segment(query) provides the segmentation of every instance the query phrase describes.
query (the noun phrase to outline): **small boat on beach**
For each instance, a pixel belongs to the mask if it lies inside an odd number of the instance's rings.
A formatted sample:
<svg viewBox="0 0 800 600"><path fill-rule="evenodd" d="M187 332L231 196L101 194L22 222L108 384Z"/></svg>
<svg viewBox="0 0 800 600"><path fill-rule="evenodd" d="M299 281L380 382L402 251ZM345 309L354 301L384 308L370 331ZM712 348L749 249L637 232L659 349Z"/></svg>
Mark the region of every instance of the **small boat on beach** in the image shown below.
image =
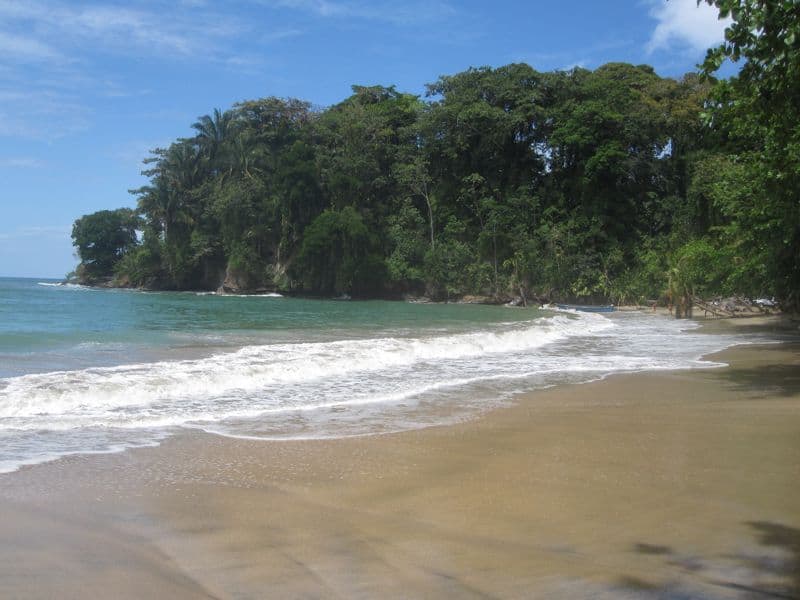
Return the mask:
<svg viewBox="0 0 800 600"><path fill-rule="evenodd" d="M613 312L616 310L615 305L582 305L564 304L556 303L557 308L564 310L574 310L584 312L604 313Z"/></svg>

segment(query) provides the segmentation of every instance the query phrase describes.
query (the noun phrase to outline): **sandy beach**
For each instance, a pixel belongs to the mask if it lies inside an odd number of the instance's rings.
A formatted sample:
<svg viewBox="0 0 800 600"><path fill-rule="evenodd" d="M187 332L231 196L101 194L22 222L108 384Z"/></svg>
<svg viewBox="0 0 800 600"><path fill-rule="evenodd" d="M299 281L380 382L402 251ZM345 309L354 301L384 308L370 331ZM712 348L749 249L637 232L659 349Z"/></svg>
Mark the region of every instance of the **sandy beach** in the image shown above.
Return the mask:
<svg viewBox="0 0 800 600"><path fill-rule="evenodd" d="M0 598L726 598L800 598L800 344L735 347L713 357L731 366L717 369L618 375L596 383L555 388L520 397L513 405L461 424L381 436L322 441L258 442L187 432L158 446L109 455L76 455L0 477Z"/></svg>

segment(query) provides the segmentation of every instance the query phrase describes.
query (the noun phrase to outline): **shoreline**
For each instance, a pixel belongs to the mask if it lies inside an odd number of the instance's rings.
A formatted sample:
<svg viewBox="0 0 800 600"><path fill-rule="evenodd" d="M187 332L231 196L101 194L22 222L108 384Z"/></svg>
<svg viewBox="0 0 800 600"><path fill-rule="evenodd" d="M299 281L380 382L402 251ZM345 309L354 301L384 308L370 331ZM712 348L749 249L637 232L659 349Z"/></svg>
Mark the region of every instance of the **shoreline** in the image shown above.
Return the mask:
<svg viewBox="0 0 800 600"><path fill-rule="evenodd" d="M387 435L431 427L444 426L459 422L463 417L456 416L451 418L445 418L437 424L427 424L376 432L337 435L266 437L243 434L229 434L211 429L178 426L146 440L124 442L102 449L87 450L54 451L46 456L26 459L16 463L10 470L0 463L0 475L17 472L22 469L52 462L71 456L113 454L161 445L165 440L191 432L201 432L229 438L266 442L331 440ZM763 315L742 319L718 319L702 320L698 319L673 321L677 323L694 323L698 325L698 331L724 333L738 329L757 330L776 337L782 334L793 335L794 323L782 315ZM696 368L719 368L707 357L733 346L723 346L720 350L698 357L699 362L709 362L708 366L698 367L680 367L676 369L657 367L634 368L630 370L614 370L592 376L586 380L555 384L556 386L569 385L581 385L603 380L614 375L670 371L690 370ZM514 398L550 389L553 385L546 386L522 392L517 391L503 396L496 406L485 410L491 411L514 403ZM623 314L637 312L646 316L671 317L666 309L654 312L627 307L618 311ZM480 409L470 411L463 418L470 419L480 418L487 411ZM558 309L552 309L553 314L558 314ZM746 346L752 342L740 342ZM605 318L615 319L613 315Z"/></svg>
<svg viewBox="0 0 800 600"><path fill-rule="evenodd" d="M176 435L157 446L104 455L73 455L0 476L0 508L7 517L0 524L0 595L17 598L93 596L114 588L117 597L264 597L342 597L407 596L630 598L683 597L734 598L753 593L790 596L800 594L800 509L796 502L800 469L800 344L789 343L763 346L738 346L703 358L728 361L727 368L621 374L586 384L561 386L519 396L511 407L499 408L464 423L369 437L279 442L250 441L197 432Z"/></svg>

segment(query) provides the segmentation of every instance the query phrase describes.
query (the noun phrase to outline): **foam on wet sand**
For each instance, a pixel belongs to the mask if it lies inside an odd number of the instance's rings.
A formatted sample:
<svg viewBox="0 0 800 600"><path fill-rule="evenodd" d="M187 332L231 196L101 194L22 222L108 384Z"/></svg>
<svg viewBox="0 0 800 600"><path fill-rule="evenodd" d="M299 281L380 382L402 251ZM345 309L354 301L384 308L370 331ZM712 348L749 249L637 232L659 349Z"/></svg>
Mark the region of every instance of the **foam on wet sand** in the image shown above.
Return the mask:
<svg viewBox="0 0 800 600"><path fill-rule="evenodd" d="M712 357L731 364L730 368L623 375L584 385L562 386L532 394L470 422L379 436L332 440L250 441L189 432L169 439L159 447L106 455L77 455L0 476L0 596L16 598L112 596L120 598L405 597L733 598L753 596L797 597L800 590L800 345L783 344L734 348Z"/></svg>

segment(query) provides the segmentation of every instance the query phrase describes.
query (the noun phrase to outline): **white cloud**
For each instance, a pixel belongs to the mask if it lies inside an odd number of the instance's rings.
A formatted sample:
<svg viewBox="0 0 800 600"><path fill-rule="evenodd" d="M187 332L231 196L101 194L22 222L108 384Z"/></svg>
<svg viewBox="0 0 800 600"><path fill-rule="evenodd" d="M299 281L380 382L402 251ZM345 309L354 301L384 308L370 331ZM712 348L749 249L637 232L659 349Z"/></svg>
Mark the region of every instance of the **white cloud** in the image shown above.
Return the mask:
<svg viewBox="0 0 800 600"><path fill-rule="evenodd" d="M656 50L669 49L675 46L687 47L693 51L702 51L723 41L725 28L732 21L729 19L719 20L717 9L703 2L698 5L696 0L655 0L650 14L658 23L645 48L646 52L650 54Z"/></svg>
<svg viewBox="0 0 800 600"><path fill-rule="evenodd" d="M171 140L165 138L160 140L131 140L121 144L110 150L109 154L116 159L126 164L140 169L144 168L142 163L143 159L147 158L152 150L156 148L165 148L169 146Z"/></svg>
<svg viewBox="0 0 800 600"><path fill-rule="evenodd" d="M43 226L21 227L13 231L7 232L0 232L0 240L14 240L24 238L46 237L53 238L60 238L70 233L72 229L71 226L63 225L58 226Z"/></svg>
<svg viewBox="0 0 800 600"><path fill-rule="evenodd" d="M110 50L131 54L168 52L179 55L207 54L217 40L234 38L249 26L227 15L215 11L202 9L202 3L189 6L178 4L177 8L156 10L151 8L122 6L29 0L24 3L6 0L0 0L0 28L5 28L6 32L0 31L0 50L8 47L18 56L49 58L54 54L53 45L84 48L88 42L97 50ZM27 38L9 33L14 27L30 32Z"/></svg>
<svg viewBox="0 0 800 600"><path fill-rule="evenodd" d="M44 163L39 159L27 157L8 157L6 158L0 158L0 168L8 168L12 169L23 168L38 168L44 166Z"/></svg>
<svg viewBox="0 0 800 600"><path fill-rule="evenodd" d="M85 130L89 122L89 110L69 92L63 89L51 89L41 85L18 83L15 88L9 89L0 88L0 137L17 137L42 140L53 140Z"/></svg>
<svg viewBox="0 0 800 600"><path fill-rule="evenodd" d="M59 0L0 0L0 137L51 140L81 131L88 127L94 99L122 98L147 94L148 89L133 88L103 67L105 58L115 55L138 59L214 63L241 70L255 61L237 49L238 42L255 28L255 24L223 10L218 3L190 0L179 3L172 0L146 0L118 2ZM275 35L273 42L291 36L295 32L286 30Z"/></svg>
<svg viewBox="0 0 800 600"><path fill-rule="evenodd" d="M340 3L327 0L268 0L264 3L274 6L293 9L300 9L315 13L321 16L331 16L341 14L344 10L344 5Z"/></svg>
<svg viewBox="0 0 800 600"><path fill-rule="evenodd" d="M319 17L330 17L353 18L386 22L398 25L408 25L435 20L456 14L456 10L449 4L440 0L435 0L399 2L383 2L355 0L260 0L260 3L275 7L302 10L313 14Z"/></svg>
<svg viewBox="0 0 800 600"><path fill-rule="evenodd" d="M305 33L303 30L295 28L289 28L265 33L261 36L261 40L266 43L270 43L300 36Z"/></svg>
<svg viewBox="0 0 800 600"><path fill-rule="evenodd" d="M38 40L9 33L0 31L0 55L22 61L45 61L59 59L61 58L59 53L48 45Z"/></svg>

